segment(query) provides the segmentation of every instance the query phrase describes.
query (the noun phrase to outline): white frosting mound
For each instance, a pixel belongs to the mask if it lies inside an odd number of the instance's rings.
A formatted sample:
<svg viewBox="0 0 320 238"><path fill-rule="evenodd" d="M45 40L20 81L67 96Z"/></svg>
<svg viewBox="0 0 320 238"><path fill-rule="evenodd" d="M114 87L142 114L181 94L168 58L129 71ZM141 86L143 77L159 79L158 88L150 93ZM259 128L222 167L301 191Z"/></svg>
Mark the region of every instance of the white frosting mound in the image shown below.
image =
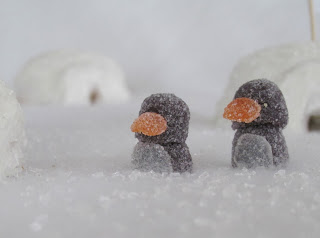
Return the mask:
<svg viewBox="0 0 320 238"><path fill-rule="evenodd" d="M230 122L222 118L224 108L232 99L237 89L246 82L251 80L265 78L275 82L281 90L286 100L289 112L289 120L288 129L298 132L304 132L308 130L310 117L317 113L320 115L320 83L320 43L310 43L292 44L263 49L241 59L235 67L230 77L230 81L227 87L223 98L218 102L216 114L215 122L218 127L230 127Z"/></svg>
<svg viewBox="0 0 320 238"><path fill-rule="evenodd" d="M26 144L26 140L24 128L24 119L21 107L16 98L15 93L11 90L5 87L4 83L0 80L0 178L16 175L21 169L20 161L22 157L22 147Z"/></svg>
<svg viewBox="0 0 320 238"><path fill-rule="evenodd" d="M52 104L75 105L87 105L99 103L121 103L129 100L129 92L125 81L124 74L120 67L112 60L93 53L68 50L61 50L50 52L36 57L28 61L16 78L15 83L18 97L21 102L28 104Z"/></svg>

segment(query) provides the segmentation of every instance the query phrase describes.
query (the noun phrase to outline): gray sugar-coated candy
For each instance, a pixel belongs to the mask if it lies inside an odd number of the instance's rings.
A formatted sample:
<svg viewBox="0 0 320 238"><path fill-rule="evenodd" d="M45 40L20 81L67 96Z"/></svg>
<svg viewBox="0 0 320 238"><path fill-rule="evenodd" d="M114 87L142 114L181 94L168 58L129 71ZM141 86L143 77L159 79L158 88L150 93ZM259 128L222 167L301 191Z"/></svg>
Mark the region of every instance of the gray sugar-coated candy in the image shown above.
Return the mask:
<svg viewBox="0 0 320 238"><path fill-rule="evenodd" d="M149 171L153 170L152 171L161 173L166 172L171 172L173 171L171 162L171 158L167 151L164 148L164 147L158 144L150 143L138 142L134 149L132 156L132 162L134 166L134 169L138 169L145 172Z"/></svg>
<svg viewBox="0 0 320 238"><path fill-rule="evenodd" d="M261 107L260 116L250 123L232 121L232 127L236 132L232 146L232 158L235 158L239 158L238 152L235 149L239 142L240 137L245 134L252 134L264 137L271 147L273 158L273 165L285 165L289 159L289 154L284 135L283 136L282 129L288 124L288 112L285 100L281 91L275 83L265 79L260 79L247 82L240 87L235 94L234 99L241 98L249 98L255 100ZM232 165L237 168L237 164L232 160ZM249 167L250 163L246 166Z"/></svg>
<svg viewBox="0 0 320 238"><path fill-rule="evenodd" d="M146 167L147 171L157 165L148 165L154 163L159 164L159 161L165 157L163 151L164 149L170 157L171 167L172 171L177 172L184 172L192 170L192 159L188 147L185 142L188 135L190 116L190 112L186 103L181 99L173 94L160 93L158 94L153 94L145 99L142 104L139 116L147 112L151 112L159 114L167 121L167 129L161 134L153 136L149 136L142 133L135 133L135 136L139 141L138 145L139 153L135 150L133 154L133 162L135 165L139 164L138 169L145 170L141 167ZM153 146L153 152L150 154L150 144L161 145L159 146ZM148 153L154 158L147 158L146 159ZM144 147L146 152L142 152ZM154 157L160 157L157 159ZM169 164L166 161L165 164ZM153 169L159 171L159 169Z"/></svg>
<svg viewBox="0 0 320 238"><path fill-rule="evenodd" d="M189 109L186 103L181 99L173 94L158 93L160 94L153 94L145 99L142 104L139 114L140 115L146 112L154 112L159 114L165 118L167 122L168 127L166 131L160 135L154 136L148 136L141 133L136 133L135 135L138 140L144 142L150 142L159 144L178 143L183 143L186 141L188 134L190 115Z"/></svg>
<svg viewBox="0 0 320 238"><path fill-rule="evenodd" d="M272 149L269 143L265 138L265 137L253 134L243 134L239 138L235 147L235 151L233 159L233 163L238 167L254 168L259 166L263 166L268 167L273 164L273 160Z"/></svg>

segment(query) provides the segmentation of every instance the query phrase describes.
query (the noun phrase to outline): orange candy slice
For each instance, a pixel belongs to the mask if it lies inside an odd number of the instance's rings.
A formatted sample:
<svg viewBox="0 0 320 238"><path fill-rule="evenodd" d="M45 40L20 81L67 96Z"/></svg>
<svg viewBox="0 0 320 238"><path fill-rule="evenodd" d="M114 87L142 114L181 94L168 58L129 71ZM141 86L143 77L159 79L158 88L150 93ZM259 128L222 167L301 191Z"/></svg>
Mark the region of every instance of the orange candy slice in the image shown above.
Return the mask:
<svg viewBox="0 0 320 238"><path fill-rule="evenodd" d="M260 116L261 106L255 101L249 98L238 98L229 103L228 105L224 110L223 118L228 119L233 121L249 123L253 121Z"/></svg>
<svg viewBox="0 0 320 238"><path fill-rule="evenodd" d="M159 114L151 112L147 112L142 114L135 120L131 126L131 131L134 132L141 133L148 136L154 136L159 135L166 131L167 127L167 122L164 117L163 117Z"/></svg>

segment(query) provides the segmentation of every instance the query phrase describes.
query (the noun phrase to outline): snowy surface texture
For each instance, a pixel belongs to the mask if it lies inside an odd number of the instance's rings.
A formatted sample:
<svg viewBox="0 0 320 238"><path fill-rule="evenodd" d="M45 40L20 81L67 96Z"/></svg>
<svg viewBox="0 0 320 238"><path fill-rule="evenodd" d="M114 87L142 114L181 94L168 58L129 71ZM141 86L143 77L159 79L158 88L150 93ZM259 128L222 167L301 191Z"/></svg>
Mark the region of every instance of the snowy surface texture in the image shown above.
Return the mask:
<svg viewBox="0 0 320 238"><path fill-rule="evenodd" d="M318 96L320 93L320 43L312 43L292 44L263 49L241 59L235 67L230 77L230 81L223 97L217 105L216 112L215 121L218 127L227 128L228 122L222 119L223 109L232 99L235 91L244 83L250 80L262 78L266 78L276 83L282 91L287 103L290 121L288 129L298 132L307 131L309 119L311 115L320 115L320 101Z"/></svg>
<svg viewBox="0 0 320 238"><path fill-rule="evenodd" d="M23 147L26 143L25 133L24 128L24 119L22 111L20 105L17 100L14 92L6 87L2 81L0 81L0 181L7 176L15 175L22 170L21 161L23 156L22 151Z"/></svg>
<svg viewBox="0 0 320 238"><path fill-rule="evenodd" d="M17 92L17 96L22 103L39 105L40 104L87 105L101 103L121 103L129 100L129 94L124 77L124 73L121 69L114 61L103 56L92 53L68 50L61 50L40 55L28 61L15 79L15 85Z"/></svg>
<svg viewBox="0 0 320 238"><path fill-rule="evenodd" d="M9 178L0 184L0 237L144 237L243 237L247 238L266 237L320 237L320 185L319 134L313 133L297 136L293 134L286 135L291 155L291 161L286 168L233 169L230 164L231 146L234 133L231 129L224 131L213 128L210 118L200 118L192 117L192 107L189 136L187 141L194 160L193 173L171 174L148 173L131 170L131 154L137 142L129 128L140 107L140 100L131 104L118 106L96 107L87 109L75 108L66 109L52 108L25 108L27 132L30 142L28 147L24 172L17 178Z"/></svg>

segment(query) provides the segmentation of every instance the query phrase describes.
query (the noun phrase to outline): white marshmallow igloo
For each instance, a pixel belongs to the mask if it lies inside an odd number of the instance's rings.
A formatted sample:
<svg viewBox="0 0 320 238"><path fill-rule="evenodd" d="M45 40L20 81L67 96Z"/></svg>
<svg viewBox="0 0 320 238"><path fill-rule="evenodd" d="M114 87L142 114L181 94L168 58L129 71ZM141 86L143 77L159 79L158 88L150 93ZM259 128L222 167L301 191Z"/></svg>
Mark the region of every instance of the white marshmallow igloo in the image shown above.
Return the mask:
<svg viewBox="0 0 320 238"><path fill-rule="evenodd" d="M228 84L223 97L218 103L216 107L215 125L221 128L230 127L230 121L225 120L222 116L224 108L231 102L237 89L246 82L255 79L266 78L276 83L282 91L286 101L289 113L289 123L287 128L298 133L316 130L320 130L320 43L308 42L310 43L291 44L268 48L263 49L241 59L234 68L231 74L229 84Z"/></svg>
<svg viewBox="0 0 320 238"><path fill-rule="evenodd" d="M84 105L108 103L119 103L126 102L129 98L129 91L126 84L123 71L114 61L103 56L88 52L84 52L73 50L58 50L38 56L28 61L15 79L15 87L19 101L24 104L33 104L37 105L42 104Z"/></svg>
<svg viewBox="0 0 320 238"><path fill-rule="evenodd" d="M26 140L24 128L24 119L22 110L17 100L14 92L6 87L2 81L0 81L0 179L8 176L12 176L17 175L18 172L21 171L21 160L23 156L22 150L26 143Z"/></svg>

